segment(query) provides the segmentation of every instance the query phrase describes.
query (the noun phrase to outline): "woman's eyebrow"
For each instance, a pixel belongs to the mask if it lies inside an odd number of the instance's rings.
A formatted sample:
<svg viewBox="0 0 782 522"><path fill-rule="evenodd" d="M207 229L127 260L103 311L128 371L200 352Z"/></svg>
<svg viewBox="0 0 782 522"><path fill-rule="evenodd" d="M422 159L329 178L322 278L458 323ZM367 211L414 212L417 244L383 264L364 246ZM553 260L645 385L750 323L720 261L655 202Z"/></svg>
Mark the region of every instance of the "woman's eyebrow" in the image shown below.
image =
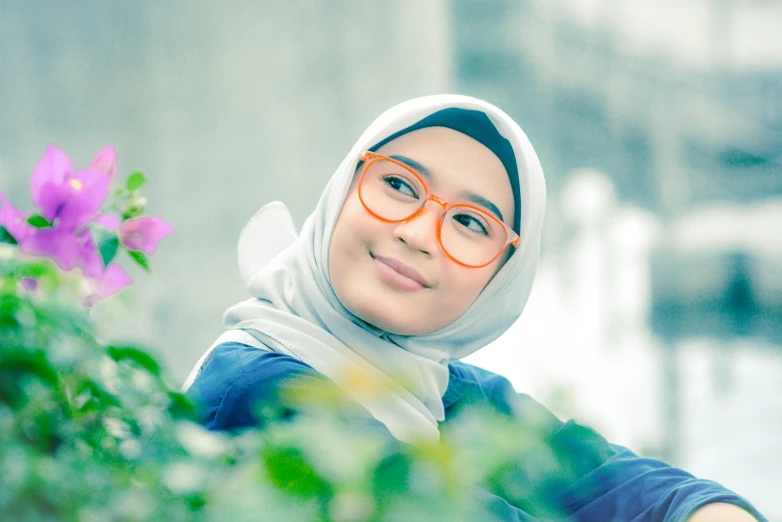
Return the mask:
<svg viewBox="0 0 782 522"><path fill-rule="evenodd" d="M500 221L504 221L503 215L497 206L489 200L473 192L469 191L462 191L461 195L467 199L475 203L484 207L488 210L495 214L495 216L499 218Z"/></svg>
<svg viewBox="0 0 782 522"><path fill-rule="evenodd" d="M431 180L433 176L431 172L428 168L414 160L408 157L401 155L391 155L390 158L397 160L405 164L413 169L427 179Z"/></svg>
<svg viewBox="0 0 782 522"><path fill-rule="evenodd" d="M478 194L471 191L462 191L460 195L472 202L482 206L493 213L502 221L504 221L503 215L497 206L492 202L486 198ZM431 182L433 176L432 172L426 167L418 162L408 157L401 155L391 155L390 158L400 161L413 169Z"/></svg>

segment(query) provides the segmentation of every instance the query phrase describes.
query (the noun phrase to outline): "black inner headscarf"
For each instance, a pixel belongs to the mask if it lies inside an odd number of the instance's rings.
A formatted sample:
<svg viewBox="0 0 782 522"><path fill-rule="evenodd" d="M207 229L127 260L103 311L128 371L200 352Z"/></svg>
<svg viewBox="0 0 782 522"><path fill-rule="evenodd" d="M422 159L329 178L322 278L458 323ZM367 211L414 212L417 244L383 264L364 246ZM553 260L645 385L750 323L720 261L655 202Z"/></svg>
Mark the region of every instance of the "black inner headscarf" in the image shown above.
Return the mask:
<svg viewBox="0 0 782 522"><path fill-rule="evenodd" d="M457 108L448 108L436 112L410 126L395 133L381 141L368 150L374 152L387 143L407 133L427 127L444 127L449 128L471 137L485 146L501 161L506 171L512 187L515 211L513 230L520 235L521 207L518 171L514 153L511 143L503 137L489 119L487 115L480 111Z"/></svg>

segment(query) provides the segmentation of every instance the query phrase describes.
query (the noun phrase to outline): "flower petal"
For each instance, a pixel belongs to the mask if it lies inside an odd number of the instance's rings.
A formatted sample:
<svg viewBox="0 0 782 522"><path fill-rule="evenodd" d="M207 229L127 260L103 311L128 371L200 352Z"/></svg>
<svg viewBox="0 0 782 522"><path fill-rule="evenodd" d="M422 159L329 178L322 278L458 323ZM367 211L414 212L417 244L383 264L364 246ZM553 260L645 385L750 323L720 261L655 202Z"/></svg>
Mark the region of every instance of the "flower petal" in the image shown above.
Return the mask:
<svg viewBox="0 0 782 522"><path fill-rule="evenodd" d="M76 241L79 246L78 255L77 266L81 267L85 277L94 279L101 278L104 271L103 261L90 231L86 229L75 236Z"/></svg>
<svg viewBox="0 0 782 522"><path fill-rule="evenodd" d="M118 171L118 161L116 151L114 145L108 145L99 151L92 160L89 166L89 170L93 170L101 172L109 176L109 185L113 182L117 175Z"/></svg>
<svg viewBox="0 0 782 522"><path fill-rule="evenodd" d="M81 248L72 233L60 228L46 228L44 229L35 229L24 241L19 243L19 250L23 253L30 255L43 256L52 258L55 262L62 270L67 271L71 270L78 264L81 259L80 252Z"/></svg>
<svg viewBox="0 0 782 522"><path fill-rule="evenodd" d="M58 187L64 184L68 175L73 171L72 162L66 154L55 146L49 144L43 157L36 166L31 178L31 187L32 201L41 211L42 215L51 220L56 212L59 201L52 197L52 187Z"/></svg>
<svg viewBox="0 0 782 522"><path fill-rule="evenodd" d="M131 250L139 250L151 256L156 251L158 242L167 235L171 234L175 230L159 216L146 217L132 218L124 222L120 225L119 234L120 240L125 247Z"/></svg>
<svg viewBox="0 0 782 522"><path fill-rule="evenodd" d="M106 199L109 187L109 180L102 172L90 170L83 170L72 174L67 181L67 191L62 204L58 211L57 216L60 226L70 230L75 230L85 225L93 219Z"/></svg>
<svg viewBox="0 0 782 522"><path fill-rule="evenodd" d="M102 213L92 222L101 227L105 228L109 230L115 230L119 228L120 222L117 218L112 215L107 213Z"/></svg>
<svg viewBox="0 0 782 522"><path fill-rule="evenodd" d="M85 306L90 306L96 301L106 299L115 294L125 287L131 285L133 281L124 269L118 263L110 263L106 269L101 278L93 281L90 294L85 301Z"/></svg>
<svg viewBox="0 0 782 522"><path fill-rule="evenodd" d="M40 214L50 222L54 222L58 215L61 211L67 199L67 185L49 181L44 183L38 191L36 197L37 201L36 204L40 210Z"/></svg>
<svg viewBox="0 0 782 522"><path fill-rule="evenodd" d="M0 226L4 226L9 233L18 243L23 241L33 229L26 221L27 213L14 208L7 199L4 193L0 190Z"/></svg>
<svg viewBox="0 0 782 522"><path fill-rule="evenodd" d="M25 291L30 292L34 292L38 287L38 282L35 278L27 277L26 276L21 278L20 282Z"/></svg>
<svg viewBox="0 0 782 522"><path fill-rule="evenodd" d="M22 253L30 255L49 257L64 271L69 271L76 267L81 268L85 276L92 279L101 278L103 273L103 263L89 230L85 229L77 234L61 227L35 229L26 237L24 241L19 243L19 249Z"/></svg>

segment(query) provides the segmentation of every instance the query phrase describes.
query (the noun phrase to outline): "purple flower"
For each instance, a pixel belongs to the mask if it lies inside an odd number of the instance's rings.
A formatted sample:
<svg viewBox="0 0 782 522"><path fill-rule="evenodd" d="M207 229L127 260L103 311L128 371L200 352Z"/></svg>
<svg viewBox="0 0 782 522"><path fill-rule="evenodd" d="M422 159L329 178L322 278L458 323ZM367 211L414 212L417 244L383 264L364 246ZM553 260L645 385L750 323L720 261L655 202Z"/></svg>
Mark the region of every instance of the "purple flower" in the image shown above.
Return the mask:
<svg viewBox="0 0 782 522"><path fill-rule="evenodd" d="M100 277L103 271L103 263L89 230L85 229L77 233L58 227L37 229L23 241L19 243L19 251L29 255L46 256L52 258L62 270L67 271L79 266L88 278Z"/></svg>
<svg viewBox="0 0 782 522"><path fill-rule="evenodd" d="M109 176L109 185L113 182L117 175L118 171L118 163L116 151L113 145L109 145L100 150L92 160L88 168L90 170L101 172Z"/></svg>
<svg viewBox="0 0 782 522"><path fill-rule="evenodd" d="M30 184L33 203L38 207L40 215L51 224L38 228L26 222L27 215L11 206L4 194L0 191L0 223L16 241L20 252L31 255L50 257L65 272L79 267L87 280L88 295L84 303L86 307L113 295L134 282L118 263L110 263L106 267L88 224L92 223L107 230L116 231L117 238L128 249L153 255L160 240L173 232L173 228L159 217L136 217L123 222L108 213L98 214L118 173L117 156L114 147L109 145L97 153L86 170L74 171L70 158L55 146L49 144L43 157L34 170ZM35 291L38 282L30 278L23 278L19 284L28 291ZM106 248L113 248L112 242L106 242ZM105 234L109 241L113 234Z"/></svg>
<svg viewBox="0 0 782 522"><path fill-rule="evenodd" d="M103 264L91 234L85 227L97 214L107 195L111 176L116 174L116 155L112 147L105 148L95 156L92 169L74 172L71 160L65 153L53 145L49 145L44 156L36 167L31 178L31 190L33 203L40 209L40 214L52 223L52 227L37 229L30 227L22 240L18 240L20 251L26 254L51 257L61 269L67 271L79 266L88 278L102 277Z"/></svg>
<svg viewBox="0 0 782 522"><path fill-rule="evenodd" d="M25 291L32 293L38 288L38 283L36 279L29 277L22 277L20 282Z"/></svg>
<svg viewBox="0 0 782 522"><path fill-rule="evenodd" d="M96 246L90 230L84 229L75 236L76 241L79 246L79 258L78 265L82 270L85 276L89 278L99 278L104 271L104 264Z"/></svg>
<svg viewBox="0 0 782 522"><path fill-rule="evenodd" d="M25 254L51 257L57 264L62 269L66 271L73 269L77 264L79 255L79 246L72 233L54 228L45 228L36 230L23 241L19 243L19 250Z"/></svg>
<svg viewBox="0 0 782 522"><path fill-rule="evenodd" d="M31 191L34 204L40 209L41 215L57 227L72 231L84 226L95 217L107 195L110 183L109 174L99 170L86 170L74 172L70 158L62 151L53 145L49 145L44 156L35 168L31 180Z"/></svg>
<svg viewBox="0 0 782 522"><path fill-rule="evenodd" d="M163 238L173 232L174 228L157 216L151 217L141 217L129 219L121 224L119 228L119 238L123 245L130 250L139 250L151 256L156 251L158 242Z"/></svg>
<svg viewBox="0 0 782 522"><path fill-rule="evenodd" d="M109 230L114 230L118 229L120 225L120 221L115 217L107 213L103 213L96 218L93 222L94 224Z"/></svg>
<svg viewBox="0 0 782 522"><path fill-rule="evenodd" d="M4 193L0 190L0 226L4 226L9 233L18 243L24 241L34 228L26 222L27 214L13 207L7 199Z"/></svg>
<svg viewBox="0 0 782 522"><path fill-rule="evenodd" d="M90 293L85 300L84 305L88 307L92 306L97 301L104 300L118 292L126 286L132 285L133 281L124 269L116 263L110 263L106 268L101 277L94 279L91 283L91 289Z"/></svg>

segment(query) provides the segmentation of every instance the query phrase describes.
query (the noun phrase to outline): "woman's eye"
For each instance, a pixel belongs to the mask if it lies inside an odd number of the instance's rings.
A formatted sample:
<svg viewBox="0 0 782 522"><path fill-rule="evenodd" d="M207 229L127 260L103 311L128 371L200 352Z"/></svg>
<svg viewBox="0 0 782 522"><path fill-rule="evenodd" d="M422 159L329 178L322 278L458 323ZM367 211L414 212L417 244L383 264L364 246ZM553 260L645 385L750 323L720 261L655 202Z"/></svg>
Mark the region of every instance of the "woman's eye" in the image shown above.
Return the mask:
<svg viewBox="0 0 782 522"><path fill-rule="evenodd" d="M402 193L409 196L417 198L418 194L413 186L402 178L397 176L389 175L384 177L384 182L395 191Z"/></svg>
<svg viewBox="0 0 782 522"><path fill-rule="evenodd" d="M490 235L487 227L483 221L477 217L469 214L458 214L454 216L454 220L462 226L473 232L486 236Z"/></svg>

